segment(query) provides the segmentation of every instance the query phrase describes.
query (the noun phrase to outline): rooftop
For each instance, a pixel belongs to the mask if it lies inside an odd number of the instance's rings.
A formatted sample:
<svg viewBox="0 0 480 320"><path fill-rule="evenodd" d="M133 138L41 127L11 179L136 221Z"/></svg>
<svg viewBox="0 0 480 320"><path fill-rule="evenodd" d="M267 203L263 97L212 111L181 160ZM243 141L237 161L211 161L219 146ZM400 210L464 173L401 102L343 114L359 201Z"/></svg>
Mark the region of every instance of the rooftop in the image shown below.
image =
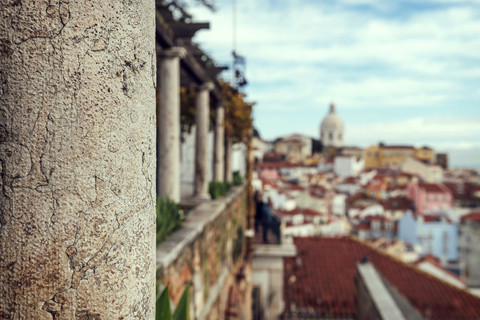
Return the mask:
<svg viewBox="0 0 480 320"><path fill-rule="evenodd" d="M413 266L402 262L378 251L369 246L351 238L332 238L310 237L308 238L295 238L294 242L297 248L298 254L295 258L284 258L284 283L285 310L286 314L302 312L327 317L347 317L355 318L357 312L356 305L356 293L354 280L357 274L356 263L366 256L375 267L408 301L415 308L426 318L433 319L480 319L480 300L467 292L433 277Z"/></svg>
<svg viewBox="0 0 480 320"><path fill-rule="evenodd" d="M461 221L468 221L479 222L480 224L480 212L475 212L468 214L461 217Z"/></svg>
<svg viewBox="0 0 480 320"><path fill-rule="evenodd" d="M421 182L420 184L419 182L419 187L424 189L427 192L439 193L450 192L448 188L444 185L436 183L429 183Z"/></svg>
<svg viewBox="0 0 480 320"><path fill-rule="evenodd" d="M406 197L399 196L401 197L392 197L381 201L381 203L386 210L413 210L413 202L409 199Z"/></svg>
<svg viewBox="0 0 480 320"><path fill-rule="evenodd" d="M381 148L386 149L416 149L412 146L404 145L380 145Z"/></svg>

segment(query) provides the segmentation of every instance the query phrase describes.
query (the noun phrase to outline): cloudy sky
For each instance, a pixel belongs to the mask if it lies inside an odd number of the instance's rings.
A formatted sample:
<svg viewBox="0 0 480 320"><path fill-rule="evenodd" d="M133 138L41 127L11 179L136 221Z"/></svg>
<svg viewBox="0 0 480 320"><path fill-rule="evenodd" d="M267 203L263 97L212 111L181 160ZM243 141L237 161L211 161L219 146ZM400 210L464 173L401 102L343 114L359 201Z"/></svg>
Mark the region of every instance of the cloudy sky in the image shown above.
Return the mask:
<svg viewBox="0 0 480 320"><path fill-rule="evenodd" d="M236 50L246 58L248 85L245 89L248 99L255 102L254 123L264 139L271 139L293 133L300 133L318 138L320 122L327 113L329 104L333 102L346 127L345 137L347 145L368 146L382 141L388 144L411 144L417 146L429 145L439 151L448 151L452 166L473 166L480 169L480 0L335 0L237 0L237 19ZM200 7L189 7L195 21L210 21L210 30L198 32L194 40L220 64L230 64L233 41L232 33L233 0L216 0L218 10L213 13ZM229 79L228 72L223 75Z"/></svg>

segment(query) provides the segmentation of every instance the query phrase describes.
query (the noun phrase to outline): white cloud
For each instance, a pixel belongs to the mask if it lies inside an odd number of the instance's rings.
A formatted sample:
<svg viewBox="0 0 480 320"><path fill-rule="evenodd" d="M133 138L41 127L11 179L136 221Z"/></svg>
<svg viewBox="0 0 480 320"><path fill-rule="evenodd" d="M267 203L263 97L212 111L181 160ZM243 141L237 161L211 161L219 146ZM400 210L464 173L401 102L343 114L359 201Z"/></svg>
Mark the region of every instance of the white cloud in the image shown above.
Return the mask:
<svg viewBox="0 0 480 320"><path fill-rule="evenodd" d="M348 143L363 145L374 144L381 140L387 143L404 143L416 145L421 145L430 144L439 149L468 149L480 147L480 117L471 118L463 117L444 117L436 116L434 117L419 117L398 121L393 119L375 123L371 123L364 125L347 125L346 136Z"/></svg>
<svg viewBox="0 0 480 320"><path fill-rule="evenodd" d="M317 124L307 127L314 111L324 107L332 100L346 110L372 112L380 107L391 110L390 117L378 122L365 125L348 123L347 135L353 143L397 142L431 144L444 148L473 148L479 146L480 136L480 108L472 119L461 115L463 105L468 105L471 115L474 104L480 107L480 37L480 1L440 0L425 0L422 4L443 4L432 10L424 9L407 13L394 11L404 5L409 5L409 1L359 0L339 0L334 3L317 1L279 0L275 7L269 7L272 1L238 0L237 50L247 58L248 99L258 102L256 123L266 136L281 135L285 128L299 129L313 135L317 134ZM232 10L230 1L222 1L219 12L211 14L200 8L192 12L201 21L211 21L211 31L200 31L196 39L220 63L229 62L232 45ZM414 118L394 121L396 109L403 107L415 107L418 111ZM374 7L374 11L355 11L358 4ZM266 115L274 112L276 121L282 125L272 123L272 118ZM437 116L443 114L459 114L456 118ZM289 119L296 119L300 124L294 123Z"/></svg>

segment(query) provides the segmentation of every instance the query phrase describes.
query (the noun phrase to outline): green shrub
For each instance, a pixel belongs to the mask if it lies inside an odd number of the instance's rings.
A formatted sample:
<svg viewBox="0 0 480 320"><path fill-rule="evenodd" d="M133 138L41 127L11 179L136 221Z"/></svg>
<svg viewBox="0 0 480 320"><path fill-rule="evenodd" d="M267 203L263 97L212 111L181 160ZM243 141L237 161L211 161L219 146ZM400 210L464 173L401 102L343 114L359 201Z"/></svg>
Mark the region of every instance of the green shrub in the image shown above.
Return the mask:
<svg viewBox="0 0 480 320"><path fill-rule="evenodd" d="M157 244L161 243L168 235L180 227L182 222L184 218L183 212L180 208L179 204L167 198L159 199L157 197L156 211L157 221L157 225L156 229L157 233Z"/></svg>
<svg viewBox="0 0 480 320"><path fill-rule="evenodd" d="M156 313L155 320L189 320L189 285L187 284L184 290L181 298L173 314L172 313L170 308L169 287L165 287L161 293L157 298L156 305Z"/></svg>
<svg viewBox="0 0 480 320"><path fill-rule="evenodd" d="M238 186L238 185L242 185L243 184L243 180L242 176L241 176L239 171L235 171L234 173L233 171L233 185Z"/></svg>
<svg viewBox="0 0 480 320"><path fill-rule="evenodd" d="M213 181L209 183L209 193L212 199L218 199L226 195L230 189L232 185L228 182Z"/></svg>

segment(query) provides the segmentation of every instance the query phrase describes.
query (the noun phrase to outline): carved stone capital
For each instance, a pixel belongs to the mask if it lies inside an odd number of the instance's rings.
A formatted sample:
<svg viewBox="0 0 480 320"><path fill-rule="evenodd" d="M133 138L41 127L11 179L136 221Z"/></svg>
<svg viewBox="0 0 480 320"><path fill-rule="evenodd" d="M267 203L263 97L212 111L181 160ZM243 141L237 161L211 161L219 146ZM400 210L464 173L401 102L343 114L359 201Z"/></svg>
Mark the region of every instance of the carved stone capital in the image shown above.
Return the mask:
<svg viewBox="0 0 480 320"><path fill-rule="evenodd" d="M176 58L176 57L180 58L180 59L185 57L187 53L187 51L185 48L181 47L174 47L167 49L163 49L158 52L158 56L162 58Z"/></svg>
<svg viewBox="0 0 480 320"><path fill-rule="evenodd" d="M203 83L198 86L198 91L202 91L205 90L209 91L213 90L215 86L214 86L213 82L209 82L211 81Z"/></svg>

